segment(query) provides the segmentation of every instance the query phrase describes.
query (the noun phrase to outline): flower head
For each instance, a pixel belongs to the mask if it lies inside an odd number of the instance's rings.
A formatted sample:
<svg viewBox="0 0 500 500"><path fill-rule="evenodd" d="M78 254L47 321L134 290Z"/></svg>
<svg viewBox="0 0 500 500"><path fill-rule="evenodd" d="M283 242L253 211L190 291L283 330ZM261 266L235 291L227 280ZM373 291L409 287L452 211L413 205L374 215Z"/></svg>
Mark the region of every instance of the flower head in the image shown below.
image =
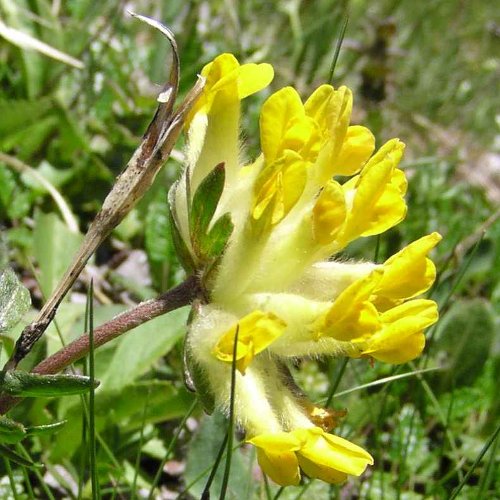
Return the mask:
<svg viewBox="0 0 500 500"><path fill-rule="evenodd" d="M229 408L232 362L237 366L234 407L239 424L247 431L248 442L256 446L260 466L277 484L298 484L302 473L333 483L342 482L349 475L360 475L373 460L364 449L328 432L336 421L331 411L314 406L294 384L286 367L287 359L321 355L360 357L401 364L420 355L425 343L424 330L438 319L436 303L417 297L429 289L435 278L435 267L427 256L441 238L436 232L415 241L382 264L339 262L332 257L355 239L379 234L398 224L406 215L406 177L398 167L405 145L397 139L390 140L375 152L375 139L366 127L349 125L353 94L345 87L319 86L304 103L294 88L286 87L271 95L261 108L260 129L262 154L252 162L244 162L239 137L240 100L270 84L274 72L268 64L239 64L231 54L222 54L201 71L207 82L203 93L187 121L186 169L170 193L172 218L178 252L186 268L200 276L204 291L203 299L194 305L186 343L187 355L198 390L208 392L222 410Z"/></svg>
<svg viewBox="0 0 500 500"><path fill-rule="evenodd" d="M319 427L304 428L289 432L262 434L248 440L257 447L257 454L259 463L264 471L278 484L287 485L299 484L300 476L299 466L309 477L318 478L331 483L339 483L344 481L348 474L359 476L365 469L368 464L373 464L373 459L370 454L358 446L344 439L325 432Z"/></svg>

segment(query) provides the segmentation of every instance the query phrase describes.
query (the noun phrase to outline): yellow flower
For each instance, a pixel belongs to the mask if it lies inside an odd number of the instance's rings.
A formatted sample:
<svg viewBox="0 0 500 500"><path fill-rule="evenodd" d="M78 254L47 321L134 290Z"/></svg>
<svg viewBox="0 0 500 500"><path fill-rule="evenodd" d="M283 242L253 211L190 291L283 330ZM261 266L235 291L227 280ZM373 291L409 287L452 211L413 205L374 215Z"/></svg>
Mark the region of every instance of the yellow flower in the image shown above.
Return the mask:
<svg viewBox="0 0 500 500"><path fill-rule="evenodd" d="M314 205L312 212L312 230L314 242L320 245L324 245L332 243L341 229L346 217L346 211L345 198L340 184L333 180L329 180L319 195L317 200Z"/></svg>
<svg viewBox="0 0 500 500"><path fill-rule="evenodd" d="M363 336L369 335L376 331L380 328L380 321L378 317L378 312L375 307L370 301L374 289L383 274L380 270L375 270L366 277L358 280L353 283L342 292L334 302L322 320L323 323L318 332L318 337L322 335L327 335L342 341L348 341Z"/></svg>
<svg viewBox="0 0 500 500"><path fill-rule="evenodd" d="M222 361L232 363L233 357L234 342L236 337L236 333L238 333L236 352L236 367L243 374L251 362L255 355L261 352L265 349L277 338L281 335L286 327L286 324L275 315L271 313L264 313L261 311L254 311L240 320L237 324L232 326L226 333L222 335L214 348L214 353L216 357Z"/></svg>
<svg viewBox="0 0 500 500"><path fill-rule="evenodd" d="M411 298L427 291L434 282L436 277L436 269L434 263L426 256L437 244L443 238L436 232L423 237L407 246L402 250L391 257L384 263L384 272L381 280L375 292L378 295L391 299Z"/></svg>
<svg viewBox="0 0 500 500"><path fill-rule="evenodd" d="M300 471L296 451L300 450L301 446L301 442L297 437L290 433L281 433L260 435L247 441L257 447L257 456L259 464L264 472L274 481L278 484L285 486L290 485L297 485L300 481Z"/></svg>
<svg viewBox="0 0 500 500"><path fill-rule="evenodd" d="M406 214L406 205L403 198L407 186L405 177L402 171L396 168L402 156L404 145L397 139L393 139L384 145L366 164L359 175L354 177L344 184L343 188L349 207L344 229L340 238L340 245L344 246L357 237L376 235L384 232L403 220Z"/></svg>
<svg viewBox="0 0 500 500"><path fill-rule="evenodd" d="M268 64L241 64L230 54L222 54L201 71L207 84L187 123L186 167L180 180L173 187L169 196L176 246L187 271L198 275L204 291L194 305L185 346L188 369L203 400L212 401L225 412L230 406L233 360L236 366L233 406L236 418L256 447L261 468L278 484L298 484L301 472L334 484L345 480L348 475L360 475L373 460L369 454L358 446L324 431L336 423L329 410L314 406L296 387L285 367L287 360L318 355L368 357L387 363L402 363L418 357L425 345L424 330L438 319L437 305L433 301L417 297L430 288L437 272L428 255L441 238L437 232L416 240L382 264L336 260L334 255L357 238L380 234L399 223L406 215L406 176L398 167L405 145L397 139L390 140L375 152L375 137L366 127L350 124L352 93L347 87L319 86L304 103L295 89L287 86L271 95L263 104L260 116L261 155L248 162L240 139L240 100L270 84L274 71Z"/></svg>
<svg viewBox="0 0 500 500"><path fill-rule="evenodd" d="M266 434L258 435L248 441L257 447L257 457L262 470L277 483L284 486L298 484L300 480L300 469L311 478L317 478L330 483L340 483L346 480L348 474L357 476L361 475L369 464L373 464L373 459L370 454L361 448L340 437L325 432L320 427L300 428L287 433Z"/></svg>
<svg viewBox="0 0 500 500"><path fill-rule="evenodd" d="M416 299L397 306L380 315L381 329L364 340L359 340L361 347L360 354L367 355L384 362L399 364L413 360L421 353L425 345L425 338L423 330L437 321L438 317L437 304L432 300Z"/></svg>
<svg viewBox="0 0 500 500"><path fill-rule="evenodd" d="M435 266L427 257L428 252L442 239L438 233L433 233L414 242L387 260L383 265L378 267L365 277L358 279L342 291L325 315L318 320L315 325L317 338L329 336L341 341L348 341L354 344L349 356L358 357L362 355L370 356L381 361L398 364L413 360L421 353L425 345L423 330L438 320L437 304L433 301L420 299L404 301L424 292L431 286L435 278Z"/></svg>
<svg viewBox="0 0 500 500"><path fill-rule="evenodd" d="M223 112L225 106L234 104L267 86L273 78L273 67L268 64L249 64L241 65L232 54L226 53L219 56L202 69L201 74L206 80L203 94L194 106L186 123L189 126L192 117L198 114L212 114Z"/></svg>
<svg viewBox="0 0 500 500"><path fill-rule="evenodd" d="M297 154L287 150L280 158L270 164L263 167L254 184L254 200L252 210L252 216L255 226L259 227L260 231L267 230L281 222L295 205L303 191L307 177L306 164Z"/></svg>

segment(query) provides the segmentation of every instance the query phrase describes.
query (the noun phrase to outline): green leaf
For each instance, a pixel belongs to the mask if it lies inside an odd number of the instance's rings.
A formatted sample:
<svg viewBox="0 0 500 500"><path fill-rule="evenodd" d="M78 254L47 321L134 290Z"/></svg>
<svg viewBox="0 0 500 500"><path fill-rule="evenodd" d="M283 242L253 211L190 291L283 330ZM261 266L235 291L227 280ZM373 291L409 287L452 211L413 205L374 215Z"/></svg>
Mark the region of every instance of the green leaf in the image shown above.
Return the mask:
<svg viewBox="0 0 500 500"><path fill-rule="evenodd" d="M10 150L22 143L22 151L17 155L22 159L26 159L37 153L54 133L56 131L59 124L57 116L52 115L48 115L23 129L3 137L0 143L5 150Z"/></svg>
<svg viewBox="0 0 500 500"><path fill-rule="evenodd" d="M45 297L48 297L65 271L79 247L83 238L81 234L70 231L66 225L54 214L45 214L41 212L36 212L35 219L34 240L33 245L35 257L40 267L40 276L39 278L40 286Z"/></svg>
<svg viewBox="0 0 500 500"><path fill-rule="evenodd" d="M63 331L63 342L67 343L75 339L83 333L83 326L80 328L79 320L83 320L85 312L84 306L81 304L68 302L64 302L59 307L57 313L57 322L52 322L48 327L44 335L46 344L46 355L50 356L63 347L59 333Z"/></svg>
<svg viewBox="0 0 500 500"><path fill-rule="evenodd" d="M223 191L225 180L225 167L224 163L220 163L210 172L200 184L195 192L191 206L189 221L190 226L191 238L193 242L197 242L200 236L207 234L210 223L214 215L221 196Z"/></svg>
<svg viewBox="0 0 500 500"><path fill-rule="evenodd" d="M20 58L23 63L23 76L22 81L25 85L28 96L32 99L39 95L44 83L45 70L48 64L47 58L35 51L24 49L19 49ZM25 13L30 10L28 3L24 0L10 1L3 0L2 3L4 19L3 20L9 27L20 30L28 35L38 38L37 26L32 18Z"/></svg>
<svg viewBox="0 0 500 500"><path fill-rule="evenodd" d="M12 444L20 441L25 438L27 434L25 427L21 424L9 418L4 416L0 416L0 442Z"/></svg>
<svg viewBox="0 0 500 500"><path fill-rule="evenodd" d="M179 418L187 412L193 402L193 396L184 389L178 389L170 382L154 380L134 383L120 389L111 391L101 390L96 393L95 406L95 422L97 433L116 425L119 432L130 432L142 428L144 417L144 424L157 423ZM71 456L77 449L80 444L82 428L81 405L79 400L75 399L73 405L64 413L67 423L56 436L54 445L50 452L53 460ZM147 401L147 406L145 416L143 411Z"/></svg>
<svg viewBox="0 0 500 500"><path fill-rule="evenodd" d="M54 106L54 100L50 97L44 97L33 101L25 100L11 100L0 102L0 116L3 118L0 121L0 137L4 140L8 135L13 134L31 126L40 119L47 116Z"/></svg>
<svg viewBox="0 0 500 500"><path fill-rule="evenodd" d="M10 329L18 323L26 312L30 308L31 302L29 291L22 285L13 271L8 267L0 268L0 332L4 332Z"/></svg>
<svg viewBox="0 0 500 500"><path fill-rule="evenodd" d="M169 217L172 240L177 256L181 264L187 273L192 273L196 268L190 252L180 232L176 214L175 199L175 193L180 183L177 180L170 188L168 196Z"/></svg>
<svg viewBox="0 0 500 500"><path fill-rule="evenodd" d="M185 307L156 318L141 325L122 337L110 360L106 371L101 377L103 390L120 390L147 371L161 358L170 351L175 344L181 339L185 332L186 321L189 308Z"/></svg>
<svg viewBox="0 0 500 500"><path fill-rule="evenodd" d="M202 261L210 261L220 257L226 246L234 227L229 212L223 215L209 228L216 210L223 191L225 180L225 172L224 163L219 163L207 176L201 183L195 193L191 207L190 218L190 231L191 239L195 252Z"/></svg>
<svg viewBox="0 0 500 500"><path fill-rule="evenodd" d="M215 412L212 416L204 418L197 433L191 441L188 448L185 476L185 481L188 485L196 481L188 492L195 497L199 498L203 490L224 438L227 427L227 420L219 412ZM248 480L249 469L248 458L243 455L240 449L233 450L232 463L227 494L227 498L253 498L252 493L254 482ZM223 472L223 467L219 467L210 491L214 498L218 498L221 487Z"/></svg>
<svg viewBox="0 0 500 500"><path fill-rule="evenodd" d="M202 254L210 259L218 258L223 253L234 228L230 214L226 213L217 220L208 234L202 236L200 243L200 249Z"/></svg>
<svg viewBox="0 0 500 500"><path fill-rule="evenodd" d="M50 424L34 426L27 427L25 428L27 436L31 436L38 435L36 436L45 435L49 435L60 430L61 428L65 426L67 422L65 419L61 421L55 422Z"/></svg>
<svg viewBox="0 0 500 500"><path fill-rule="evenodd" d="M0 444L0 455L17 464L26 467L41 467L41 465L33 462L29 460L17 453L12 450L6 446Z"/></svg>
<svg viewBox="0 0 500 500"><path fill-rule="evenodd" d="M495 333L495 324L493 314L489 305L484 300L476 299L477 300L455 302L441 322L438 332L438 339L434 348L442 352L443 364L448 367L447 372L440 372L438 385L441 390L448 390L452 388L467 385L472 385L474 381L483 371L484 361L488 359L492 346Z"/></svg>
<svg viewBox="0 0 500 500"><path fill-rule="evenodd" d="M149 261L151 274L157 289L165 289L174 284L173 278L178 270L180 270L180 265L176 255L176 250L173 241L173 234L176 228L172 226L172 220L170 216L168 203L163 190L157 192L156 196L149 204L147 208L147 213L145 221L145 246Z"/></svg>
<svg viewBox="0 0 500 500"><path fill-rule="evenodd" d="M191 241L196 254L202 262L211 261L221 256L233 231L234 227L229 212L223 215L209 228L216 210L223 191L225 180L225 172L224 163L220 163L207 176L200 184L193 198L189 220Z"/></svg>
<svg viewBox="0 0 500 500"><path fill-rule="evenodd" d="M77 375L68 375L64 374L56 375L43 375L18 371L2 371L0 374L0 389L5 392L13 396L30 397L56 397L66 395L80 394L88 391L91 386L89 377ZM99 383L96 380L96 387Z"/></svg>
<svg viewBox="0 0 500 500"><path fill-rule="evenodd" d="M184 342L184 369L185 383L189 390L196 392L199 399L203 406L204 411L208 414L212 414L215 407L215 399L209 385L207 376L198 363L194 360L188 343Z"/></svg>
<svg viewBox="0 0 500 500"><path fill-rule="evenodd" d="M170 261L174 249L172 243L170 236L171 231L169 219L169 209L166 200L157 198L149 204L145 222L145 245L148 256L150 260L160 262Z"/></svg>
<svg viewBox="0 0 500 500"><path fill-rule="evenodd" d="M51 165L48 161L44 160L34 170L42 177L56 188L58 188L65 184L73 177L74 173L72 169L57 169ZM46 187L39 182L30 172L25 171L20 177L25 186L29 187L32 191L36 191L42 193L46 193L47 191Z"/></svg>
<svg viewBox="0 0 500 500"><path fill-rule="evenodd" d="M4 240L3 235L4 234L0 233L0 269L2 269L8 265L8 258L7 247Z"/></svg>
<svg viewBox="0 0 500 500"><path fill-rule="evenodd" d="M183 388L175 388L171 382L156 380L135 383L120 392L104 393L98 402L98 410L101 414L108 413L108 418L121 426L123 431L127 432L139 429L142 425L142 421L144 413L144 407L147 401L147 406L145 414L145 424L153 424L182 417L189 409L193 401L193 396ZM109 417L109 409L113 407L113 415Z"/></svg>
<svg viewBox="0 0 500 500"><path fill-rule="evenodd" d="M2 211L7 214L10 219L18 219L24 217L29 211L31 204L31 196L29 192L25 190L16 182L14 173L1 163L0 164L0 213Z"/></svg>
<svg viewBox="0 0 500 500"><path fill-rule="evenodd" d="M0 164L0 206L6 213L10 203L12 199L12 196L16 188L16 184L13 173L6 167L2 164Z"/></svg>
<svg viewBox="0 0 500 500"><path fill-rule="evenodd" d="M58 132L61 142L61 162L72 162L76 151L82 150L86 152L91 151L90 140L85 131L85 126L66 106L61 100L58 100L55 112L59 121L58 128Z"/></svg>

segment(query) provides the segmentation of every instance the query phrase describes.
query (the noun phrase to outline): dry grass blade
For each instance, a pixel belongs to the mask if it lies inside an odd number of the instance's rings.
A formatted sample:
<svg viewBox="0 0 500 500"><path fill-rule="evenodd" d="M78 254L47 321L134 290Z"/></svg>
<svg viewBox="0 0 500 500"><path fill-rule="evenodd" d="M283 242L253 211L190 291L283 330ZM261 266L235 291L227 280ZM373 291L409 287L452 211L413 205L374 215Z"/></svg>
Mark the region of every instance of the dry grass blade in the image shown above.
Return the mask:
<svg viewBox="0 0 500 500"><path fill-rule="evenodd" d="M388 384L394 381L418 375L429 372L444 369L443 368L436 368L429 368L418 370L413 370L409 372L380 379L374 381L369 383L363 384L359 386L336 393L336 397L339 397L357 391L380 385Z"/></svg>
<svg viewBox="0 0 500 500"><path fill-rule="evenodd" d="M171 43L173 55L172 59L173 67L170 73L170 78L164 87L157 111L145 134L144 138L104 201L101 209L92 223L79 250L51 296L42 308L37 319L25 328L17 343L14 352L4 368L13 369L28 354L51 322L62 300L71 287L91 256L109 234L125 217L151 186L159 170L166 160L182 130L185 118L201 93L204 83L200 78L174 114L172 111L178 90L179 78L179 61L176 44L169 30L158 22L142 16L136 16L139 20L144 21L161 31Z"/></svg>
<svg viewBox="0 0 500 500"><path fill-rule="evenodd" d="M28 34L14 28L7 26L4 22L0 20L0 36L11 43L22 49L33 50L77 69L83 69L84 65L83 62L35 38Z"/></svg>
<svg viewBox="0 0 500 500"><path fill-rule="evenodd" d="M59 210L63 219L70 230L76 234L79 230L79 226L77 221L70 208L63 197L55 187L42 175L36 170L20 160L14 157L1 152L0 153L0 160L17 172L21 174L26 173L43 186L53 199Z"/></svg>

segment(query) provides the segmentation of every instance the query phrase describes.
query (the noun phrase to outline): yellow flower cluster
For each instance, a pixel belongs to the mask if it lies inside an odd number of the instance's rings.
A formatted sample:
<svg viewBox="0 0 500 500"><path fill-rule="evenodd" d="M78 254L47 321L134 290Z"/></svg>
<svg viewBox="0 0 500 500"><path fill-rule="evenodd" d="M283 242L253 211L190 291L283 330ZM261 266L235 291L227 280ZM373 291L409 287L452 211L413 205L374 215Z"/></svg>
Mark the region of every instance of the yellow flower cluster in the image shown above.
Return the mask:
<svg viewBox="0 0 500 500"><path fill-rule="evenodd" d="M196 389L224 410L229 407L232 357L237 367L234 406L238 422L247 432L248 442L256 446L259 463L264 472L281 485L298 484L302 473L333 483L343 482L349 474L360 475L373 460L365 450L329 432L333 424L331 410L317 408L295 389L284 363L291 358L325 355L373 358L387 363L404 363L419 356L425 344L424 329L438 320L437 306L433 301L419 298L435 281L435 266L427 256L441 238L436 232L415 241L382 264L334 261L331 257L357 238L380 234L400 222L407 212L404 197L407 185L404 173L398 167L405 146L397 139L390 140L375 153L375 139L366 127L349 125L353 99L349 89L322 85L304 102L292 87L283 88L266 99L260 115L261 154L254 162L246 162L239 139L240 101L267 86L274 76L269 64L239 64L232 54L222 54L203 69L206 86L187 123L186 169L170 196L177 243L187 268L201 275L206 299L194 305L186 343L187 358Z"/></svg>

